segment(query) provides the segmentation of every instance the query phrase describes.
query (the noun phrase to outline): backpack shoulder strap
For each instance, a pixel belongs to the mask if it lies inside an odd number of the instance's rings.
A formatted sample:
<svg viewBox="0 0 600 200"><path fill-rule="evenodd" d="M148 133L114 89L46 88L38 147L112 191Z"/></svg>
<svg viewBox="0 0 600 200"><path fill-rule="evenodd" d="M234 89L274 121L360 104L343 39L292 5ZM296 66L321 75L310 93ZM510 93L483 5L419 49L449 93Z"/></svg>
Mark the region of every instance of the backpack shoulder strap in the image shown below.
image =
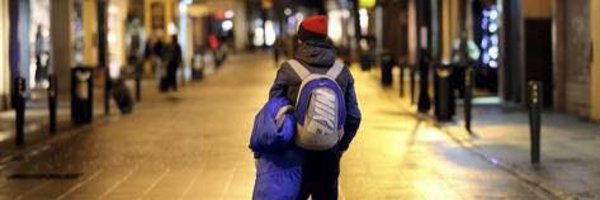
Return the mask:
<svg viewBox="0 0 600 200"><path fill-rule="evenodd" d="M281 107L276 114L275 119L278 128L280 128L281 127L284 121L283 120L284 115L289 112L293 110L294 109L293 106L289 105L287 105L282 107Z"/></svg>
<svg viewBox="0 0 600 200"><path fill-rule="evenodd" d="M301 79L305 79L307 77L311 74L301 63L294 59L290 59L292 60L288 60L287 62Z"/></svg>
<svg viewBox="0 0 600 200"><path fill-rule="evenodd" d="M344 64L340 60L336 60L334 64L329 70L326 75L331 78L335 80L341 73L344 68Z"/></svg>

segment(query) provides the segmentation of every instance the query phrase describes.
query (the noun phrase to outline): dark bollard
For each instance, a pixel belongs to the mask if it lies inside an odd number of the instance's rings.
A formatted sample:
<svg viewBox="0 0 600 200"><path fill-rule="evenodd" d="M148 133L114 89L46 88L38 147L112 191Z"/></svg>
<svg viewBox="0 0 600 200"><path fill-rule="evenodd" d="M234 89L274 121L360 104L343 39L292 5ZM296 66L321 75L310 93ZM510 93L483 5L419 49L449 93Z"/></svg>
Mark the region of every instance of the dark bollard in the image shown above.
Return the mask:
<svg viewBox="0 0 600 200"><path fill-rule="evenodd" d="M540 134L541 130L541 116L543 99L542 92L543 86L540 82L534 81L529 81L529 112L530 124L531 146L531 162L535 164L540 163L540 142L541 138Z"/></svg>
<svg viewBox="0 0 600 200"><path fill-rule="evenodd" d="M466 130L470 133L472 132L471 126L472 116L472 108L473 88L473 70L471 67L467 67L465 71L465 91L464 104L465 126Z"/></svg>
<svg viewBox="0 0 600 200"><path fill-rule="evenodd" d="M405 77L405 64L399 64L400 73L399 78L399 83L400 87L399 89L400 97L403 98L404 98L405 94L404 88L405 84L404 85Z"/></svg>
<svg viewBox="0 0 600 200"><path fill-rule="evenodd" d="M381 82L382 86L386 87L391 85L393 81L392 71L393 65L393 61L391 57L392 56L386 55L382 57L380 65L381 75Z"/></svg>
<svg viewBox="0 0 600 200"><path fill-rule="evenodd" d="M361 70L364 71L369 71L371 68L373 64L374 60L373 56L369 53L364 51L360 57L360 62Z"/></svg>
<svg viewBox="0 0 600 200"><path fill-rule="evenodd" d="M455 113L455 100L452 87L450 78L453 73L453 67L449 65L442 65L444 64L436 66L434 70L434 101L435 105L434 107L434 111L436 119L441 122L445 122L452 121L453 116Z"/></svg>
<svg viewBox="0 0 600 200"><path fill-rule="evenodd" d="M14 97L15 102L16 126L16 130L15 141L16 145L20 147L24 145L25 141L24 135L25 115L25 104L26 86L25 79L20 77L15 79L14 88L15 86L15 99Z"/></svg>
<svg viewBox="0 0 600 200"><path fill-rule="evenodd" d="M47 90L48 98L49 118L49 131L51 135L55 135L57 128L56 129L57 117L57 87L57 80L55 75L50 75L49 78L49 86Z"/></svg>
<svg viewBox="0 0 600 200"><path fill-rule="evenodd" d="M417 102L415 100L416 86L416 80L415 75L416 77L416 71L415 66L411 66L410 69L410 89L410 95L411 105L413 105Z"/></svg>
<svg viewBox="0 0 600 200"><path fill-rule="evenodd" d="M430 67L432 67L431 63L425 60L423 61L422 61L419 67L419 91L417 103L417 108L418 112L422 114L426 114L429 113L429 112L432 107L432 100L429 93L429 86L430 82L429 78L430 74Z"/></svg>
<svg viewBox="0 0 600 200"><path fill-rule="evenodd" d="M141 101L141 79L142 69L141 64L137 63L135 65L135 86L136 88L135 93L136 97L136 101L139 102Z"/></svg>
<svg viewBox="0 0 600 200"><path fill-rule="evenodd" d="M111 80L109 71L108 67L105 67L105 69L103 69L104 73L104 110L105 116L110 116L110 100L112 85L112 80Z"/></svg>

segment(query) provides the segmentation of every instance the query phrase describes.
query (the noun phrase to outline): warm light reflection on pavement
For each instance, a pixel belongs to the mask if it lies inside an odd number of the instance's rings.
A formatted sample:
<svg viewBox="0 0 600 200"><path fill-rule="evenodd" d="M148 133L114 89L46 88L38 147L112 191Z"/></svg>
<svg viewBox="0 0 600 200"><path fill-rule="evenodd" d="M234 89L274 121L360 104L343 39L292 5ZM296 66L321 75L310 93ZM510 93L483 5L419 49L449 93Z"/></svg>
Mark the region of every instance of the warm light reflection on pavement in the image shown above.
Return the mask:
<svg viewBox="0 0 600 200"><path fill-rule="evenodd" d="M247 147L250 130L254 114L265 101L275 70L267 54L240 55L235 56L217 73L207 78L204 82L185 87L177 94L164 96L148 91L143 103L137 106L133 115L97 125L91 130L80 133L70 139L59 142L48 150L5 165L1 173L2 177L18 174L52 174L81 173L81 177L70 179L0 179L0 199L93 199L97 198L110 199L250 199L254 178L254 160ZM363 112L363 124L350 149L343 157L340 187L340 198L345 199L545 199L542 193L465 150L425 120L420 120L415 116L395 98L382 91L368 73L354 71L359 101Z"/></svg>

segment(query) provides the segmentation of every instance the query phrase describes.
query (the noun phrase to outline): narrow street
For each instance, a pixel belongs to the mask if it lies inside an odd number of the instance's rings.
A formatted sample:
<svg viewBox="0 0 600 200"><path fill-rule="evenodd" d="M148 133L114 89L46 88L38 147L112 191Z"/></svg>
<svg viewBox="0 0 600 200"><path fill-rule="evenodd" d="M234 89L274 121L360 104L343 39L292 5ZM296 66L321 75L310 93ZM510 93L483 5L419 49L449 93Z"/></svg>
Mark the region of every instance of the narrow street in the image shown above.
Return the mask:
<svg viewBox="0 0 600 200"><path fill-rule="evenodd" d="M109 120L37 151L28 152L26 156L0 166L0 199L250 199L254 180L254 159L247 146L254 115L266 100L269 87L277 70L268 54L255 53L232 56L219 72L207 77L204 81L183 87L176 93L144 99L131 115ZM465 149L425 120L421 120L409 110L400 106L397 98L388 96L369 75L353 69L356 80L357 95L363 115L363 123L354 141L342 159L342 169L340 185L340 199L554 199L541 190L524 182Z"/></svg>

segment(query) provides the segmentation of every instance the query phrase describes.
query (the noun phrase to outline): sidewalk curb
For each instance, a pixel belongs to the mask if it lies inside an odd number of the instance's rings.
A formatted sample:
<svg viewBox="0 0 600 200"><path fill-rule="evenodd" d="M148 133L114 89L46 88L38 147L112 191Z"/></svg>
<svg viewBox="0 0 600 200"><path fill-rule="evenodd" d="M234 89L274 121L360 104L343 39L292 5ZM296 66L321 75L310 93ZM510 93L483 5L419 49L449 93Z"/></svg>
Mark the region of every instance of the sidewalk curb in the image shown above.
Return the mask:
<svg viewBox="0 0 600 200"><path fill-rule="evenodd" d="M491 164L512 175L531 186L540 189L558 199L563 199L567 200L574 199L578 199L577 197L570 195L563 191L557 188L546 183L542 179L536 178L534 174L528 173L518 169L514 164L510 164L510 162L504 161L499 160L488 154L487 154L482 150L483 148L477 144L471 141L471 139L467 137L462 137L458 135L464 135L464 134L451 130L445 125L436 121L430 116L426 116L428 122L432 123L434 126L444 133L455 142L465 149L469 150L470 152ZM537 168L539 166L535 164L533 167Z"/></svg>
<svg viewBox="0 0 600 200"><path fill-rule="evenodd" d="M0 171L2 170L12 163L27 159L27 158L53 149L57 145L72 138L77 135L81 133L92 129L96 127L110 123L110 120L103 117L105 119L99 119L92 121L92 123L85 125L81 125L77 126L73 125L67 126L68 128L62 132L44 139L36 143L31 144L21 148L16 147L16 150L0 157Z"/></svg>
<svg viewBox="0 0 600 200"><path fill-rule="evenodd" d="M441 131L452 140L463 148L492 165L510 174L532 187L539 189L557 199L567 200L578 199L576 196L569 195L569 194L536 178L534 174L528 173L518 169L517 167L509 162L499 160L490 155L485 153L482 149L482 147L472 141L466 134L450 130L447 125L437 122L432 116L425 114L421 114L414 112L414 106L409 103L407 103L406 98L400 98L394 95L390 94L390 91L395 91L396 87L392 86L388 88L382 88L378 81L379 81L379 74L367 71L363 73L371 79L368 84L375 86L383 92L388 99L395 101L399 100L399 105L405 110L413 114L413 117L432 125ZM462 137L459 135L465 135Z"/></svg>
<svg viewBox="0 0 600 200"><path fill-rule="evenodd" d="M64 129L60 130L61 124L58 124L59 130L55 135L46 136L38 141L29 144L22 147L16 147L7 153L0 155L0 173L9 165L23 160L27 160L27 158L52 150L57 146L66 142L79 134L89 131L102 126L108 125L114 121L118 121L121 117L130 117L136 113L124 115L117 111L111 115L107 116L103 114L95 114L91 123L87 124L77 125L72 124L71 121L64 123ZM201 83L205 81L190 81L185 84L185 86ZM143 89L144 91L149 89L155 88L155 86L151 84L144 87L142 82ZM41 134L49 134L46 129L35 130ZM184 85L179 85L181 90L185 90L194 87L184 87ZM138 107L144 103L139 102L135 102L134 106ZM165 93L157 92L159 97L165 96ZM47 127L48 123L44 122L41 126ZM146 94L144 98L149 99ZM205 76L203 80L209 78ZM215 69L215 73L219 71Z"/></svg>

